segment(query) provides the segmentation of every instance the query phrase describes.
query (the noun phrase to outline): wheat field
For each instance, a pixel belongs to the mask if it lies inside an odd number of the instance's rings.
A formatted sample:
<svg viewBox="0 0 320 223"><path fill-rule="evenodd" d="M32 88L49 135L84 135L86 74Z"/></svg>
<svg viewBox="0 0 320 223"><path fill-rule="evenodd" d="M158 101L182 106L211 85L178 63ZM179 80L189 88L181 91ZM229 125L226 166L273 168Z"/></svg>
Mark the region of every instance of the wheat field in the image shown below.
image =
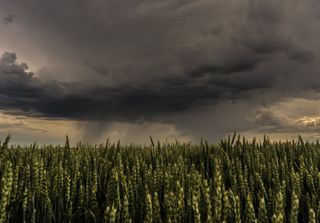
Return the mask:
<svg viewBox="0 0 320 223"><path fill-rule="evenodd" d="M223 140L218 144L208 144L205 140L198 144L184 143L163 143L151 141L150 146L112 144L108 142L100 145L78 144L74 148L70 146L68 137L64 146L39 146L35 144L28 146L10 145L8 136L0 145L0 223L9 222L149 222L159 223L165 222L320 222L320 144L316 142L304 142L300 137L298 141L272 142L266 137L261 141L245 139L234 133L233 137Z"/></svg>

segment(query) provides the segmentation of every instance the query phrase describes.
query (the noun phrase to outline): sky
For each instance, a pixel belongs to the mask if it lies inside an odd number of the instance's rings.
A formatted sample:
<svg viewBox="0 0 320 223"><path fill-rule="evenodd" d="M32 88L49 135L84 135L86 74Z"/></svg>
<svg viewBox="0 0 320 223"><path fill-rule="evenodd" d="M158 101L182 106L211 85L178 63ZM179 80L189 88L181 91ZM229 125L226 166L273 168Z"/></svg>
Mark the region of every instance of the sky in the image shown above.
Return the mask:
<svg viewBox="0 0 320 223"><path fill-rule="evenodd" d="M309 140L317 140L320 135L320 85L319 68L320 4L315 0L228 0L7 0L0 0L0 134L2 138L11 133L13 143L63 143L67 134L72 141L96 143L104 142L108 138L115 141L119 139L124 143L149 143L149 136L162 141L176 140L198 142L202 137L213 143L236 131L247 137L261 137L265 134L276 140L292 139L300 135Z"/></svg>

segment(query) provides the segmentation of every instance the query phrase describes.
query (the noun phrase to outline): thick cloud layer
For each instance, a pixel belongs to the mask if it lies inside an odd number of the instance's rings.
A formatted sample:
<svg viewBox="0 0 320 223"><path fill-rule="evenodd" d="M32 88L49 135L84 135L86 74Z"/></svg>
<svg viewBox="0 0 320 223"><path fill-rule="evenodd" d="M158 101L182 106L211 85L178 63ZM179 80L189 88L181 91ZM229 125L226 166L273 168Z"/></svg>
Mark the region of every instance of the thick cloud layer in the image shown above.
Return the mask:
<svg viewBox="0 0 320 223"><path fill-rule="evenodd" d="M76 120L141 122L146 121L169 122L185 128L193 128L196 124L180 120L176 115L194 111L202 108L240 101L255 108L262 106L266 107L290 98L301 97L309 98L316 97L320 84L318 76L320 63L318 56L320 51L318 41L320 20L318 3L314 0L303 2L297 0L280 2L275 0L262 1L186 0L143 1L57 0L5 0L0 3L0 14L4 15L2 27L3 34L0 38L0 49L7 52L2 55L0 61L0 109L9 113L50 118L63 118ZM256 125L263 125L266 119L279 123L285 123L264 110L255 121ZM18 63L16 54L30 65ZM237 113L244 114L245 107Z"/></svg>
<svg viewBox="0 0 320 223"><path fill-rule="evenodd" d="M85 120L90 120L139 121L152 120L153 115L158 115L186 110L202 104L214 104L224 99L237 98L250 91L268 87L268 83L254 84L245 86L241 83L238 84L226 79L216 82L209 77L205 80L188 76L172 79L168 78L158 79L155 83L130 85L130 83L124 83L121 85L109 87L105 86L92 86L77 82L72 82L68 83L56 81L46 81L33 77L33 73L27 71L28 67L25 63L18 64L16 61L16 54L5 52L0 59L0 84L1 88L0 93L0 108L18 113L25 113L31 116L41 116L55 118L67 118Z"/></svg>

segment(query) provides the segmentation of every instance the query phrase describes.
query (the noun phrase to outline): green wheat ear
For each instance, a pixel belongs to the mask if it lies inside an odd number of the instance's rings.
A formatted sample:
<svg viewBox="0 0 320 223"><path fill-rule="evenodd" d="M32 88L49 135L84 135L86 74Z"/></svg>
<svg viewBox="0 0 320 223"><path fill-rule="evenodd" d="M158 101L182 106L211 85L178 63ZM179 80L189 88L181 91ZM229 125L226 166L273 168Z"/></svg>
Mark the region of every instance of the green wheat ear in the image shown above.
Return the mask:
<svg viewBox="0 0 320 223"><path fill-rule="evenodd" d="M4 142L3 141L2 145L0 140L0 156L3 152L4 154L4 152L8 147L10 140L11 136L9 135L7 135Z"/></svg>
<svg viewBox="0 0 320 223"><path fill-rule="evenodd" d="M0 223L4 223L7 222L7 217L8 213L7 208L10 202L10 197L12 189L12 185L13 181L12 176L13 178L12 163L9 161L8 160L5 164L5 170L3 174L1 184L2 188L1 191L0 210Z"/></svg>

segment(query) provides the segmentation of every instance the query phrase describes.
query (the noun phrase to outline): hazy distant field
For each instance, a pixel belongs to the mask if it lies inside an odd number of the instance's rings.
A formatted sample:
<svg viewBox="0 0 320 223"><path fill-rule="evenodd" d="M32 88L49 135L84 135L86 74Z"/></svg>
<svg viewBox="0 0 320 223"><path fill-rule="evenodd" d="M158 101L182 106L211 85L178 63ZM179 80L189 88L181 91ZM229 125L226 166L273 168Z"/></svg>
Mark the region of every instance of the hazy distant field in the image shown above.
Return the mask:
<svg viewBox="0 0 320 223"><path fill-rule="evenodd" d="M0 145L0 174L1 178L0 205L0 222L202 222L320 222L320 143L304 143L301 138L297 141L283 142L269 142L268 138L262 142L248 141L235 135L217 145L209 145L204 141L198 145L177 143L171 144L162 144L151 140L150 147L132 146L123 146L119 144L87 145L80 144L71 148L67 139L65 146L52 146L40 147L36 145L24 147L11 147L8 138Z"/></svg>

